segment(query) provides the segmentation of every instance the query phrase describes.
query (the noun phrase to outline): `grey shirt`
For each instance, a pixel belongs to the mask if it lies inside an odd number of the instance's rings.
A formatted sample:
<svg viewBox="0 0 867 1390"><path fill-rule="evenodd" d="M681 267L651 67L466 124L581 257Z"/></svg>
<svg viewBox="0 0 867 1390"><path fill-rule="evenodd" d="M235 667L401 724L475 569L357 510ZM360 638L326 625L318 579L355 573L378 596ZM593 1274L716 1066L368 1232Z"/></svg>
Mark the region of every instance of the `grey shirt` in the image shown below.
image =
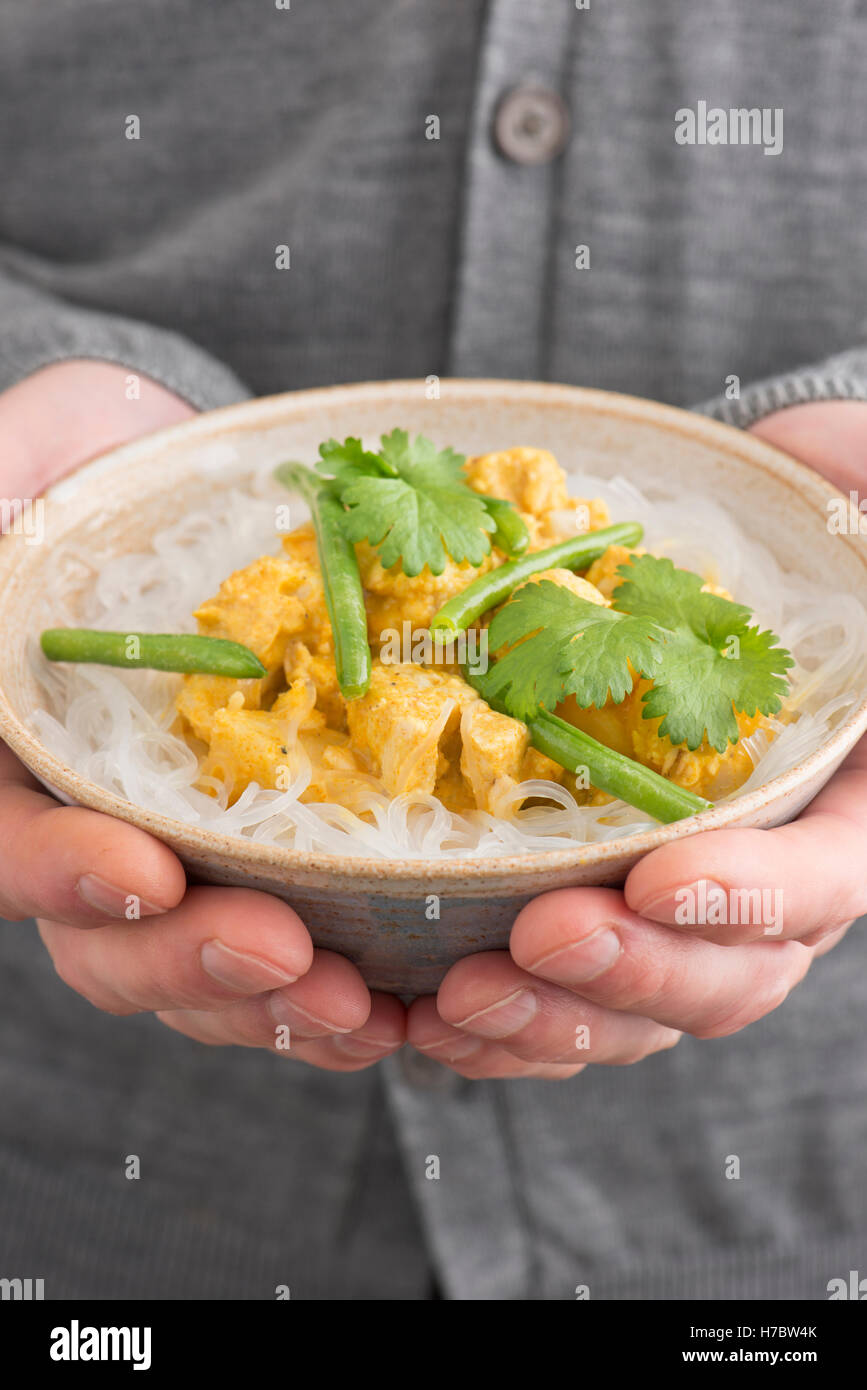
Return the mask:
<svg viewBox="0 0 867 1390"><path fill-rule="evenodd" d="M267 0L54 1L50 16L27 0L0 0L0 388L69 355L108 358L154 376L202 408L257 394L335 381L435 373L553 378L703 407L740 425L789 400L867 396L866 9L862 1L623 0L578 11L568 0L297 0L286 10ZM433 1280L452 1298L572 1298L583 1284L594 1298L825 1297L828 1280L865 1266L867 1074L863 1028L867 948L855 929L775 1014L728 1040L691 1040L631 1068L593 1067L569 1082L465 1082L408 1051L353 1077L318 1072L257 1051L202 1048L144 1017L121 1020L100 1015L58 982L31 926L0 930L0 1276L45 1278L47 1296L270 1298L279 1284L301 1298L427 1298ZM560 157L521 165L490 136L503 95L527 82L561 97L570 124ZM782 109L783 150L676 142L677 110L707 106ZM141 1180L123 1176L129 1154L141 1156ZM738 399L721 397L731 375L743 383ZM740 1179L725 1177L729 1156L740 1158Z"/></svg>

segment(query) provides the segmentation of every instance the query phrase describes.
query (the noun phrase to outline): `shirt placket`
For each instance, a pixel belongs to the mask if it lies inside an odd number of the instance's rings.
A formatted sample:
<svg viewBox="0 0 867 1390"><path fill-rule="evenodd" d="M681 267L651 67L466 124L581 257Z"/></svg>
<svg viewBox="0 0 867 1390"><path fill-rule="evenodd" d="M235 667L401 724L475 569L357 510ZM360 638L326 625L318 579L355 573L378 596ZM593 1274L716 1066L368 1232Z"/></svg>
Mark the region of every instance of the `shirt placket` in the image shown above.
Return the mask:
<svg viewBox="0 0 867 1390"><path fill-rule="evenodd" d="M575 22L582 18L569 0L498 0L489 7L469 135L462 222L449 359L450 374L529 378L543 375L550 226L558 188L558 161L569 135L569 114L561 91ZM437 1274L447 1295L463 1299L533 1297L535 1251L514 1161L501 1082L467 1082L431 1058L408 1049L381 1065L409 1180L415 1192Z"/></svg>
<svg viewBox="0 0 867 1390"><path fill-rule="evenodd" d="M550 236L559 189L561 155L569 135L569 111L564 98L565 80L576 27L587 17L569 0L499 0L491 6L485 28L469 139L460 248L450 346L449 370L452 375L540 378L545 376Z"/></svg>
<svg viewBox="0 0 867 1390"><path fill-rule="evenodd" d="M418 1206L429 1255L440 1287L448 1298L458 1300L522 1300L538 1296L537 1253L527 1219L526 1197L516 1171L504 1096L496 1093L503 1083L466 1081L429 1057L408 1049L380 1064L406 1174Z"/></svg>

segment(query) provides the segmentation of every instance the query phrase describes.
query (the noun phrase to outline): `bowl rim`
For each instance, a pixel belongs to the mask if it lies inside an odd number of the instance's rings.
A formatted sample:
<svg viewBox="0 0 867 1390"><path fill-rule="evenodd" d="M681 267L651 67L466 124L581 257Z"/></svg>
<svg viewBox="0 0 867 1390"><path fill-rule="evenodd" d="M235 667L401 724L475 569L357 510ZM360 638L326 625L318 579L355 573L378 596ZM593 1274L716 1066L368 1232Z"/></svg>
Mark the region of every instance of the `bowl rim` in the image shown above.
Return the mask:
<svg viewBox="0 0 867 1390"><path fill-rule="evenodd" d="M195 826L128 801L79 775L48 750L15 712L0 679L0 736L38 779L78 804L139 826L179 851L224 862L242 859L247 869L280 870L291 880L292 869L364 882L417 880L422 874L439 879L498 879L515 874L530 880L574 867L636 859L665 844L707 830L722 829L787 797L836 767L867 727L867 690L826 743L793 768L750 793L688 818L629 836L534 853L427 859L416 857L391 858L298 850ZM560 383L488 378L441 378L440 386L451 398L466 401L500 392L542 406L574 411L584 405L598 415L641 420L734 456L769 475L827 514L829 500L843 495L823 476L752 435L703 415L641 397ZM89 480L109 469L122 468L127 478L165 445L182 440L207 439L291 422L291 418L315 408L398 397L424 388L424 380L411 378L332 385L251 398L197 416L98 455L47 489L44 498L66 503L77 498L67 525L75 525L77 510L90 510L86 497ZM0 593L16 562L11 535L0 538ZM842 534L837 538L847 544L867 571L867 545L860 535Z"/></svg>

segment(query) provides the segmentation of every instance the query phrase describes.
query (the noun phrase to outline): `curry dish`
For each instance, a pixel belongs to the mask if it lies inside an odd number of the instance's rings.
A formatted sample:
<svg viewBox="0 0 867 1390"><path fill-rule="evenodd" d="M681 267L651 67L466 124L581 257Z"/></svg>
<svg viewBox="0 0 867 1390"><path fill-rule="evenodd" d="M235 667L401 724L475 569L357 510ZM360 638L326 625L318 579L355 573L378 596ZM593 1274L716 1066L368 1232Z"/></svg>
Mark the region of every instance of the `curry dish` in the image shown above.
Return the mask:
<svg viewBox="0 0 867 1390"><path fill-rule="evenodd" d="M201 785L208 791L227 783L234 802L251 782L285 791L295 777L310 774L302 801L335 803L363 816L371 792L432 794L450 810L508 814L522 802L517 784L540 779L562 785L581 803L602 804L610 798L532 746L527 724L491 707L462 675L457 663L392 659L394 633L427 630L443 605L481 575L505 563L509 557L493 543L479 566L447 558L442 573L406 574L399 562L384 569L376 549L365 539L355 543L372 657L369 689L358 698L346 700L338 683L333 638L313 524L306 523L283 537L281 555L266 555L226 578L215 595L195 611L200 634L246 644L266 669L262 679L242 679L201 673L185 675L176 703L186 737L203 756ZM742 740L771 723L763 714L735 710L739 738L721 752L706 740L692 749L659 733L661 719L646 717L644 699L653 683L630 667L635 680L626 698L582 709L570 695L552 711L600 742L704 798L715 799L735 791L751 773L754 763ZM517 447L468 459L463 470L472 491L512 503L529 531L528 554L561 542L569 512L590 533L609 525L610 517L601 499L569 498L565 474L550 452ZM600 606L610 607L620 566L628 566L643 550L612 545L581 574L560 567L534 574L525 584L548 581ZM489 610L473 626L481 636L495 615ZM729 599L725 590L706 583L703 590Z"/></svg>

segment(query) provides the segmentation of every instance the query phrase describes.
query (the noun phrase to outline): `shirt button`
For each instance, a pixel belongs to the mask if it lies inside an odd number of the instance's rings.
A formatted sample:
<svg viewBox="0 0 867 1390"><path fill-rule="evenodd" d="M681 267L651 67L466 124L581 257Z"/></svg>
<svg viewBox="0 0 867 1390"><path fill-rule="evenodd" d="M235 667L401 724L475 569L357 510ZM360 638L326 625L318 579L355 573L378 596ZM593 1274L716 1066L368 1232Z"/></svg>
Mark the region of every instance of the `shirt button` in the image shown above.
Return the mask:
<svg viewBox="0 0 867 1390"><path fill-rule="evenodd" d="M522 164L539 164L552 161L563 151L569 135L570 119L566 106L558 94L551 89L527 84L513 89L504 95L496 110L493 130L495 143L501 154L513 161Z"/></svg>
<svg viewBox="0 0 867 1390"><path fill-rule="evenodd" d="M428 1056L408 1046L400 1052L400 1062L404 1080L417 1089L436 1091L450 1091L458 1089L461 1079L457 1074Z"/></svg>

